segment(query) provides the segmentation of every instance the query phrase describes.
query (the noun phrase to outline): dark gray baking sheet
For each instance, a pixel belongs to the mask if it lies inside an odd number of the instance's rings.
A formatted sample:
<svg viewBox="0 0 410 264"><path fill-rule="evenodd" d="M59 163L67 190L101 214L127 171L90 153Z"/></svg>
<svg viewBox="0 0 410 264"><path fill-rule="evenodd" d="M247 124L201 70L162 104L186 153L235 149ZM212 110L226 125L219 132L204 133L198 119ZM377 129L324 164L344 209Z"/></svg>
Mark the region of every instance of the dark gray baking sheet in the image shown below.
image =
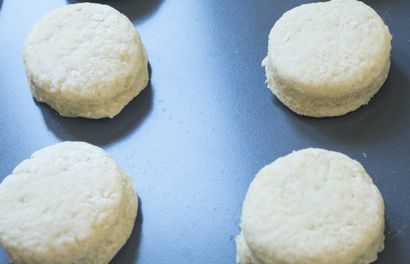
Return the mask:
<svg viewBox="0 0 410 264"><path fill-rule="evenodd" d="M30 95L23 69L21 52L24 39L35 21L52 9L67 3L60 0L4 0L0 10L0 180L7 176L18 163L40 148L65 140L83 140L103 147L131 174L137 185L141 204L140 214L131 239L115 258L113 263L169 264L194 263L234 263L235 253L234 238L237 234L242 202L249 183L260 168L278 157L298 149L315 146L343 152L360 161L375 180L385 199L386 211L386 247L377 263L400 264L410 263L410 194L410 91L410 0L365 1L378 11L390 28L393 35L392 68L387 82L369 105L340 118L318 119L299 117L281 105L265 87L264 70L259 66L267 48L267 36L270 29L283 12L306 1L230 0L189 0L137 1L113 0L110 4L127 15L139 29L148 52L151 70L151 81L147 89L141 94L115 119L99 121L61 118L46 106L34 102ZM1 253L0 263L6 263L6 256Z"/></svg>

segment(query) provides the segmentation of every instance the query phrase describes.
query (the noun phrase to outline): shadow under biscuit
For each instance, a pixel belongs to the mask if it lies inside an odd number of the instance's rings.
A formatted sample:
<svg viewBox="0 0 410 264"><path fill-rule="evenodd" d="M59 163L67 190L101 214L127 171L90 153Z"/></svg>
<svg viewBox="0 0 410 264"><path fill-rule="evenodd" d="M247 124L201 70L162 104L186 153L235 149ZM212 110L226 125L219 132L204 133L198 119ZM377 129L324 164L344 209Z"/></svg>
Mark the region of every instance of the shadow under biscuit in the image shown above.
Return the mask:
<svg viewBox="0 0 410 264"><path fill-rule="evenodd" d="M0 263L4 264L9 263L10 263L10 262L3 247L1 245L0 247Z"/></svg>
<svg viewBox="0 0 410 264"><path fill-rule="evenodd" d="M384 263L395 264L399 264L400 259L397 257L400 255L399 252L397 252L400 247L397 242L399 242L395 236L394 233L395 232L390 225L388 218L386 219L385 228L385 240L384 242L385 246L382 252L379 253L377 261L373 263L376 264L380 264Z"/></svg>
<svg viewBox="0 0 410 264"><path fill-rule="evenodd" d="M67 4L72 4L84 2L90 2L108 5L116 9L128 17L131 21L136 22L136 21L141 22L147 19L158 9L160 5L164 0L135 0L131 1L127 0L86 0L88 1L80 0L67 0Z"/></svg>
<svg viewBox="0 0 410 264"><path fill-rule="evenodd" d="M47 128L54 133L57 138L63 141L84 141L99 146L107 145L125 136L135 130L141 125L152 110L153 98L153 89L151 85L151 81L149 81L146 88L136 97L116 116L112 119L107 118L99 119L75 118L62 117L47 105L43 103L38 103L34 98L33 100L40 109ZM149 66L149 75L151 78L151 71Z"/></svg>
<svg viewBox="0 0 410 264"><path fill-rule="evenodd" d="M132 233L130 237L126 243L122 248L112 260L110 264L136 263L138 256L141 237L142 225L143 224L142 205L140 198L138 198L138 212L137 216Z"/></svg>
<svg viewBox="0 0 410 264"><path fill-rule="evenodd" d="M275 98L274 104L279 105L286 119L301 133L314 141L321 142L325 140L335 143L340 143L352 145L365 145L376 141L393 137L400 132L400 128L404 119L410 115L410 108L406 107L410 99L410 93L408 89L410 84L398 66L393 61L392 63L389 76L380 90L370 101L367 105L363 106L356 110L340 117L316 118L299 116L288 109Z"/></svg>

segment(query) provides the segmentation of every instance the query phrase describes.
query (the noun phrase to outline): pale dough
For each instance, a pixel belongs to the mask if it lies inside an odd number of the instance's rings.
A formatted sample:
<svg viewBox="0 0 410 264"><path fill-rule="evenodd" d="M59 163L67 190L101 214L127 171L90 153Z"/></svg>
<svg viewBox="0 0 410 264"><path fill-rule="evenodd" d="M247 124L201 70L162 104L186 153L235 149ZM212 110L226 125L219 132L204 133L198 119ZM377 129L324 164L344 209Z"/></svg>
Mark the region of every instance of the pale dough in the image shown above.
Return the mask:
<svg viewBox="0 0 410 264"><path fill-rule="evenodd" d="M268 86L281 102L298 114L315 117L337 116L345 114L367 104L373 95L380 89L387 77L390 67L391 35L387 27L377 13L370 7L360 1L352 0L332 0L334 1L305 4L286 12L274 25L269 35L268 54L261 64L265 67Z"/></svg>
<svg viewBox="0 0 410 264"><path fill-rule="evenodd" d="M237 263L244 264L327 264L331 263L344 264L367 264L377 260L377 255L384 247L384 203L380 192L362 166L356 161L340 153L319 149L310 148L295 152L280 158L262 169L251 183L244 202L241 220L241 233L237 238Z"/></svg>
<svg viewBox="0 0 410 264"><path fill-rule="evenodd" d="M137 197L130 177L121 170L115 162L104 150L84 142L64 142L43 149L33 154L30 159L25 160L16 167L11 175L7 176L0 185L0 242L7 252L14 264L107 264L128 239L131 233L137 213L138 203Z"/></svg>
<svg viewBox="0 0 410 264"><path fill-rule="evenodd" d="M48 104L63 116L95 118L114 117L136 96L146 87L148 80L147 56L138 32L128 18L116 10L106 5L90 3L81 3L64 6L53 11L44 17L36 24L27 38L24 49L24 63L33 96L40 102L44 102Z"/></svg>

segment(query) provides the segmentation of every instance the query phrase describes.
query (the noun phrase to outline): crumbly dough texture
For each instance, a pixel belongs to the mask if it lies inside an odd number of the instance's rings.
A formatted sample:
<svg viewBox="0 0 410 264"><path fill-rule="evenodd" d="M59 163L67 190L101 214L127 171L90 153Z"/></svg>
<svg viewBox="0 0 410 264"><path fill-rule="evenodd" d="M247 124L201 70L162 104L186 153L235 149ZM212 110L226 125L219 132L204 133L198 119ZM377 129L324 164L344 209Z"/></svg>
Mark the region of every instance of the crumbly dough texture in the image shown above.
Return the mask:
<svg viewBox="0 0 410 264"><path fill-rule="evenodd" d="M268 86L278 99L296 113L303 115L315 117L338 116L350 112L367 103L383 84L387 77L390 67L391 35L387 27L377 13L370 7L360 1L352 0L334 0L326 2L314 3L302 5L287 12L275 23L269 35L268 53L262 64L265 68Z"/></svg>
<svg viewBox="0 0 410 264"><path fill-rule="evenodd" d="M47 103L63 116L95 118L114 117L136 96L146 87L148 80L147 56L139 35L128 18L116 10L106 5L87 3L81 3L64 6L53 11L41 19L33 28L26 41L24 51L24 63L30 86L33 95L37 101Z"/></svg>
<svg viewBox="0 0 410 264"><path fill-rule="evenodd" d="M43 149L33 154L30 159L24 160L14 170L0 185L0 242L7 252L14 264L107 264L124 244L131 234L137 213L138 205L137 197L130 177L125 174L105 151L95 146L81 142L64 142Z"/></svg>
<svg viewBox="0 0 410 264"><path fill-rule="evenodd" d="M237 238L237 263L244 264L327 264L331 263L344 264L367 264L377 260L377 255L384 247L384 204L382 196L362 166L356 161L340 153L319 149L310 148L298 151L278 159L261 170L256 176L250 186L244 202L241 221L241 233Z"/></svg>

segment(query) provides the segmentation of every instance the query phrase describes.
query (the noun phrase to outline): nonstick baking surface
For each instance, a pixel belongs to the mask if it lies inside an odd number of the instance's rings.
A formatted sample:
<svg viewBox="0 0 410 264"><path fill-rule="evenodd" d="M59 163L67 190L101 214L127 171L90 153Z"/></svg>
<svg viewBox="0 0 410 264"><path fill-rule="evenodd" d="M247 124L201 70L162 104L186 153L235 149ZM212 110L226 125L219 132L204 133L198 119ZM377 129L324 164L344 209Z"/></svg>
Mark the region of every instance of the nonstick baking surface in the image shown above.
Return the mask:
<svg viewBox="0 0 410 264"><path fill-rule="evenodd" d="M305 147L319 147L342 152L362 163L383 194L386 208L386 246L376 263L401 264L410 263L410 86L410 0L365 1L383 17L393 36L392 65L388 80L368 105L342 117L317 119L297 116L282 105L266 87L264 71L260 64L267 51L268 33L274 23L286 10L309 1L293 0L235 0L132 0L105 1L128 16L139 30L149 56L151 80L147 88L114 119L93 120L63 118L44 104L36 103L31 97L22 62L22 49L25 38L36 21L54 8L67 4L61 0L0 0L0 180L7 176L18 163L40 148L66 140L85 141L105 148L132 177L136 184L141 206L132 237L111 263L120 264L130 263L151 264L214 263L235 263L235 238L238 233L242 202L249 184L259 169L281 156ZM0 263L7 263L6 254L0 253Z"/></svg>

